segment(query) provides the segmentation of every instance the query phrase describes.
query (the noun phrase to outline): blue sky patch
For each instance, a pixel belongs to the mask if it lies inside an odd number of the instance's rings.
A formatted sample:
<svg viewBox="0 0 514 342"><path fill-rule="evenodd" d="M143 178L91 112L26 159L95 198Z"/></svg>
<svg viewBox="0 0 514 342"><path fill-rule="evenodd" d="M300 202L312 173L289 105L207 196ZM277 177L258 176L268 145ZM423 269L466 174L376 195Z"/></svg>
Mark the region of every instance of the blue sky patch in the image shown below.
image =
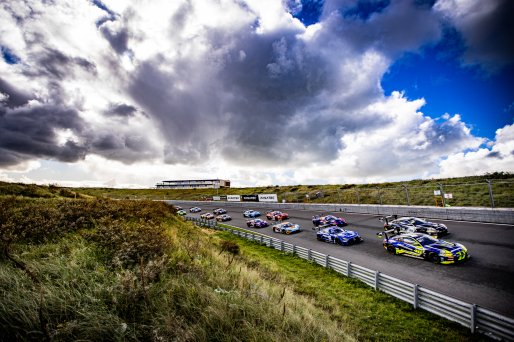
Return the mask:
<svg viewBox="0 0 514 342"><path fill-rule="evenodd" d="M8 47L0 46L0 50L2 55L2 57L7 64L17 64L20 60L20 58L18 57L7 48Z"/></svg>
<svg viewBox="0 0 514 342"><path fill-rule="evenodd" d="M322 12L324 3L324 0L303 0L302 3L301 10L296 13L292 13L293 17L298 19L306 26L314 24L318 22Z"/></svg>

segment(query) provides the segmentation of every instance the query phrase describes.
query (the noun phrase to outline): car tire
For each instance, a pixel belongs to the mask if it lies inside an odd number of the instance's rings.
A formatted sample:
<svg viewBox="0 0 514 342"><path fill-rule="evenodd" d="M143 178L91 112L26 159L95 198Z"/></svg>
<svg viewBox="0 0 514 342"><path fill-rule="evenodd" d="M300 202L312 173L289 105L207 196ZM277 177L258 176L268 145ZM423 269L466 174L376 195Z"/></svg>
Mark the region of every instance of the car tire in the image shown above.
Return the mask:
<svg viewBox="0 0 514 342"><path fill-rule="evenodd" d="M430 262L435 263L440 263L441 261L441 260L440 256L434 253L430 253L427 258Z"/></svg>
<svg viewBox="0 0 514 342"><path fill-rule="evenodd" d="M336 242L338 245L343 246L344 245L341 240L342 239L337 239Z"/></svg>
<svg viewBox="0 0 514 342"><path fill-rule="evenodd" d="M390 245L388 247L387 245L387 250L390 254L395 255L396 255L396 248L394 246Z"/></svg>
<svg viewBox="0 0 514 342"><path fill-rule="evenodd" d="M291 233L291 231L287 230L285 232L286 235L290 235Z"/></svg>

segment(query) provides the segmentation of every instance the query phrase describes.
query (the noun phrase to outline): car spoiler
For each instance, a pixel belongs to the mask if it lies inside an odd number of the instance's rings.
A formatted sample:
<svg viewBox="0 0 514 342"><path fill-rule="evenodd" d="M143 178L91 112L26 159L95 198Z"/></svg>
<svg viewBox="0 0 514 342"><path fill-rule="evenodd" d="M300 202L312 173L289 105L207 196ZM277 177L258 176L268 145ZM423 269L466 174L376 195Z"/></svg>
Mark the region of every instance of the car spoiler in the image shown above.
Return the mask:
<svg viewBox="0 0 514 342"><path fill-rule="evenodd" d="M326 223L327 224L320 225L316 227L312 227L312 230L318 230L330 227L336 227L341 228L339 227L338 226L334 224Z"/></svg>
<svg viewBox="0 0 514 342"><path fill-rule="evenodd" d="M379 217L379 221L385 222L384 223L385 226L389 225L389 220L394 220L398 218L398 215L394 214L396 215L391 215Z"/></svg>
<svg viewBox="0 0 514 342"><path fill-rule="evenodd" d="M400 234L400 229L398 228L394 228L381 232L377 233L377 236L382 237L384 237L387 242L390 236L391 237Z"/></svg>

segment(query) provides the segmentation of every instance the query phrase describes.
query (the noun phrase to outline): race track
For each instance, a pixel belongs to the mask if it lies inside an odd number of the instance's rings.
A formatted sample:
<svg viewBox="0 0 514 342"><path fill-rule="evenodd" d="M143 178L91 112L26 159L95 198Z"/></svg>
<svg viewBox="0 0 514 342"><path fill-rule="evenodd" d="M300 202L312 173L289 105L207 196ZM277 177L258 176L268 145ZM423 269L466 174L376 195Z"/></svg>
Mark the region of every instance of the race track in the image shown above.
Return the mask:
<svg viewBox="0 0 514 342"><path fill-rule="evenodd" d="M297 210L287 210L290 217L289 221L300 224L303 231L294 235L275 234L270 227L258 229L246 227L246 218L243 217L241 208L232 208L225 203L212 203L201 204L202 213L192 214L188 212L188 216L197 217L218 207L226 208L233 219L228 224L244 228L287 241L294 244L330 255L436 291L453 297L491 309L509 317L514 317L514 225L504 225L450 221L430 220L446 224L450 233L442 239L463 243L468 249L471 259L461 264L453 265L441 265L418 259L388 254L382 246L382 239L375 234L383 230L383 225L376 216L333 212L334 216L343 216L349 223L346 229L355 230L364 238L364 242L356 245L343 247L338 245L316 241L316 230L312 230L312 216L316 214L328 214L328 212L320 212ZM188 210L192 205L185 203L174 202ZM245 209L255 209L264 214L262 209L253 207L249 202Z"/></svg>

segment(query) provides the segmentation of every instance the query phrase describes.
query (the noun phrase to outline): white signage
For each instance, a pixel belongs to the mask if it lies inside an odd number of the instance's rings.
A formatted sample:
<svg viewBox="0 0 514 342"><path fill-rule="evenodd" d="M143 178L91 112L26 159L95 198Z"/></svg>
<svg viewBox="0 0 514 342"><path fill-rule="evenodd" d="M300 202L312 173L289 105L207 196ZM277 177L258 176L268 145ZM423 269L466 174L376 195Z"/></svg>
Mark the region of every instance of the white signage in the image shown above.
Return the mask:
<svg viewBox="0 0 514 342"><path fill-rule="evenodd" d="M221 197L219 196L213 196L213 201L220 201L221 199Z"/></svg>
<svg viewBox="0 0 514 342"><path fill-rule="evenodd" d="M441 195L441 191L439 190L434 190L434 196L440 196Z"/></svg>
<svg viewBox="0 0 514 342"><path fill-rule="evenodd" d="M227 201L232 201L236 202L237 200L237 202L241 201L241 196L239 195L227 195Z"/></svg>
<svg viewBox="0 0 514 342"><path fill-rule="evenodd" d="M277 194L259 194L258 196L259 202L278 202L278 199Z"/></svg>
<svg viewBox="0 0 514 342"><path fill-rule="evenodd" d="M452 193L445 193L444 196L444 198L450 199L454 198L453 197Z"/></svg>

